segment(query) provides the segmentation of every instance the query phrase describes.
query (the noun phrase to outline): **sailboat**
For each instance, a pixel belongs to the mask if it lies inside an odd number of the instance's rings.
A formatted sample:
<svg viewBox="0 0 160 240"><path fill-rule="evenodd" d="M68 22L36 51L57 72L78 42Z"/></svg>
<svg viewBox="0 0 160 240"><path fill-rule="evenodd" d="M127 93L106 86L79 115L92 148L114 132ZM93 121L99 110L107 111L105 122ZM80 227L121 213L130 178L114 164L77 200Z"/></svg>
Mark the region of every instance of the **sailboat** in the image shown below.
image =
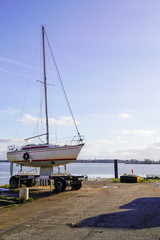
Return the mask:
<svg viewBox="0 0 160 240"><path fill-rule="evenodd" d="M49 126L48 115L47 92L47 81L46 72L45 49L45 38L46 34L44 26L42 26L42 31L43 53L43 64L44 80L43 85L44 83L45 101L45 107L46 129L46 133L25 139L26 140L28 140L46 135L46 143L42 144L29 144L19 147L12 146L8 147L7 156L8 161L12 163L14 163L25 166L45 168L50 168L54 166L65 165L69 163L74 162L77 158L83 146L84 146L83 139L78 130L72 111L71 112L72 117L77 131L77 140L74 145L72 140L71 143L67 145L59 146L61 145L54 145L50 144L49 139ZM54 57L52 52L52 54L53 58L57 72L61 82L63 91L64 91L67 103L69 104L63 85ZM71 111L70 104L69 106L69 107Z"/></svg>

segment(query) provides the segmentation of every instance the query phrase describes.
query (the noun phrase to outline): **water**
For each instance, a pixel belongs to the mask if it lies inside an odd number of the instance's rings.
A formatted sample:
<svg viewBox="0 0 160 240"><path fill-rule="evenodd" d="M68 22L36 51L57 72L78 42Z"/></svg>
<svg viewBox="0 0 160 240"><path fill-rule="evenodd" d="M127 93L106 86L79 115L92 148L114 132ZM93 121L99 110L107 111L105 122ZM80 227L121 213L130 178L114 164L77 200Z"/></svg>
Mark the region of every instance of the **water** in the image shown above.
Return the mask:
<svg viewBox="0 0 160 240"><path fill-rule="evenodd" d="M114 163L73 163L67 165L67 170L71 173L76 175L79 174L85 175L84 174L88 175L89 178L99 178L97 177L104 178L114 178ZM147 173L148 174L160 175L160 164L130 164L118 163L118 175L119 177L125 173L128 174L132 174L132 168L133 170L135 175L141 176L142 177L146 177Z"/></svg>
<svg viewBox="0 0 160 240"><path fill-rule="evenodd" d="M10 174L10 163L8 162L0 162L0 185L9 184ZM19 166L15 164L13 166L13 175L18 173L20 169L20 166ZM32 168L27 167L23 167L24 172L29 172Z"/></svg>
<svg viewBox="0 0 160 240"><path fill-rule="evenodd" d="M72 163L67 165L67 172L68 172L75 175L87 175L89 179L96 178L114 178L114 164L112 163ZM148 174L160 175L160 164L129 164L119 163L118 166L118 176L125 174L123 173L130 174L132 173L132 169L134 170L134 174L139 176L144 177ZM0 162L0 185L8 184L9 183L10 173L10 163L6 162ZM19 166L14 165L13 174L17 174L19 170ZM27 167L23 167L24 173L32 169L28 167ZM63 173L64 169L62 165L60 168ZM56 170L57 172L57 168L53 168ZM39 168L38 171L39 173Z"/></svg>

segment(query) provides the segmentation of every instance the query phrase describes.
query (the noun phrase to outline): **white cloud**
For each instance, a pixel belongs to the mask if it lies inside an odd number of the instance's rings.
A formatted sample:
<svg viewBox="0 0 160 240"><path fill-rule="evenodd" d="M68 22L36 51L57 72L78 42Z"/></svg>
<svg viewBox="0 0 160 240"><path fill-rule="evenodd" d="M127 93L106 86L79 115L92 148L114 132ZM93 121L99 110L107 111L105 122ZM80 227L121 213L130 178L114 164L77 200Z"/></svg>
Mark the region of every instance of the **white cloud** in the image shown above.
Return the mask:
<svg viewBox="0 0 160 240"><path fill-rule="evenodd" d="M12 142L12 139L10 138L0 138L0 143L8 143Z"/></svg>
<svg viewBox="0 0 160 240"><path fill-rule="evenodd" d="M109 140L104 139L101 139L97 140L90 144L93 146L94 145L98 146L107 145L109 144Z"/></svg>
<svg viewBox="0 0 160 240"><path fill-rule="evenodd" d="M122 137L118 136L114 136L112 137L111 138L111 142L114 143L125 143L125 141L120 138Z"/></svg>
<svg viewBox="0 0 160 240"><path fill-rule="evenodd" d="M64 126L73 126L74 124L72 118L68 116L64 116L59 119L49 118L49 124L52 125L54 124ZM29 114L25 114L21 120L21 122L26 123L34 123L38 122L38 118L34 117ZM77 121L76 122L77 125L81 123ZM43 117L42 121L45 122L45 120Z"/></svg>
<svg viewBox="0 0 160 240"><path fill-rule="evenodd" d="M64 126L73 126L74 125L72 117L66 116L65 116L61 117L61 118L57 120L52 118L49 118L49 122L50 124L54 124ZM76 124L78 125L81 123L77 121L76 120Z"/></svg>
<svg viewBox="0 0 160 240"><path fill-rule="evenodd" d="M23 119L22 117L21 122L26 123L33 123L38 121L38 118L34 117L29 114L24 114Z"/></svg>
<svg viewBox="0 0 160 240"><path fill-rule="evenodd" d="M120 134L129 134L131 131L124 129L118 129L120 130L116 130L113 132Z"/></svg>
<svg viewBox="0 0 160 240"><path fill-rule="evenodd" d="M130 114L122 113L118 115L118 118L122 119L126 119L134 117Z"/></svg>
<svg viewBox="0 0 160 240"><path fill-rule="evenodd" d="M15 138L9 138L5 137L7 138L0 138L0 160L3 159L7 159L6 153L7 153L8 146L13 146L11 145L19 146L24 144L25 143L24 140Z"/></svg>
<svg viewBox="0 0 160 240"><path fill-rule="evenodd" d="M122 129L118 129L120 130L115 130L116 133L121 134L128 134L140 137L148 136L152 136L155 132L156 131L146 130L132 130Z"/></svg>
<svg viewBox="0 0 160 240"><path fill-rule="evenodd" d="M4 114L13 115L17 113L19 111L17 109L9 108L8 109L2 110L0 110L0 114Z"/></svg>
<svg viewBox="0 0 160 240"><path fill-rule="evenodd" d="M96 152L99 147L99 149L103 148L101 149L105 148L105 146L113 144L122 144L126 142L122 140L121 139L119 136L116 136L112 137L108 139L98 139L92 142L87 144L87 147L91 149L96 149Z"/></svg>
<svg viewBox="0 0 160 240"><path fill-rule="evenodd" d="M98 148L91 148L91 145L86 145L81 154L80 153L80 158L93 159L113 159L128 160L132 159L143 160L147 158L148 159L155 160L160 160L160 144L159 142L159 147L150 145L146 147L142 148L124 148L126 147L119 149L109 150L109 148L105 150L101 150Z"/></svg>
<svg viewBox="0 0 160 240"><path fill-rule="evenodd" d="M122 145L118 147L115 146L115 148L111 150L109 146L109 141L106 141L102 139L100 140L96 140L95 142L88 144L86 144L84 148L80 154L80 158L83 159L116 159L127 160L132 159L143 160L147 158L148 159L155 160L160 160L160 139L155 142L153 142L150 144L146 146L142 147L134 147L136 148L129 147L125 147L125 145ZM105 145L103 144L106 144L106 147L104 147ZM101 147L102 145L102 149Z"/></svg>
<svg viewBox="0 0 160 240"><path fill-rule="evenodd" d="M9 138L5 137L7 138L0 138L0 160L4 160L7 159L6 152L7 154L8 146L17 145L22 145L24 142L25 141L20 139L14 138Z"/></svg>
<svg viewBox="0 0 160 240"><path fill-rule="evenodd" d="M5 144L11 144L9 145L16 144L20 144L21 142L21 145L23 141L24 143L24 140L15 138L9 138L5 137L7 138L0 138L0 143Z"/></svg>

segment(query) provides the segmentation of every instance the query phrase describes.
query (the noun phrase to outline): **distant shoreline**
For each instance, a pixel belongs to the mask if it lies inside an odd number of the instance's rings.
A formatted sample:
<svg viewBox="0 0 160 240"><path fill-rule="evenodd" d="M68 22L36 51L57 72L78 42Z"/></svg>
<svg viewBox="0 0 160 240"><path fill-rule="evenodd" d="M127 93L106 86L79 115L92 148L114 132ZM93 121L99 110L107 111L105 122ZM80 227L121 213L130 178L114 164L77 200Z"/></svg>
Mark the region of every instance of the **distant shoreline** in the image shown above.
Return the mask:
<svg viewBox="0 0 160 240"><path fill-rule="evenodd" d="M160 164L160 161L144 160L145 161L135 160L122 160L114 159L118 161L118 163L131 164ZM98 160L76 160L75 163L114 163L114 160L107 160L103 159L105 160L98 159L100 160L96 159Z"/></svg>
<svg viewBox="0 0 160 240"><path fill-rule="evenodd" d="M160 160L158 161L154 161L147 159L143 161L137 160L118 160L117 158L118 163L131 164L160 164ZM114 163L114 160L112 159L99 159L93 160L89 159L91 160L77 160L73 163ZM7 160L0 160L0 162L10 162Z"/></svg>

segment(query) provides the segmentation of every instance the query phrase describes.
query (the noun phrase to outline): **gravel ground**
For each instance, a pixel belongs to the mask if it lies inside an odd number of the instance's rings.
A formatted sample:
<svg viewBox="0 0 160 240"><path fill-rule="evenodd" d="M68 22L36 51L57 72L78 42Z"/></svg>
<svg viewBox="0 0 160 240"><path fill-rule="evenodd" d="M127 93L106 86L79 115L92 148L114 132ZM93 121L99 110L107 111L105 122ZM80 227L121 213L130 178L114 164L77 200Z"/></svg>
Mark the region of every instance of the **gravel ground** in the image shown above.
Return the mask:
<svg viewBox="0 0 160 240"><path fill-rule="evenodd" d="M149 240L156 239L156 240L160 239L160 185L151 183L112 183L107 180L103 180L99 181L88 181L83 183L83 187L77 191L72 191L68 190L57 195L54 191L49 193L49 187L38 187L30 188L30 195L36 199L32 202L14 207L0 208L0 240L11 240L15 239L20 240L42 240L40 239L69 240L73 239L75 240L110 239L108 240L117 239L138 239L136 240L144 239Z"/></svg>

